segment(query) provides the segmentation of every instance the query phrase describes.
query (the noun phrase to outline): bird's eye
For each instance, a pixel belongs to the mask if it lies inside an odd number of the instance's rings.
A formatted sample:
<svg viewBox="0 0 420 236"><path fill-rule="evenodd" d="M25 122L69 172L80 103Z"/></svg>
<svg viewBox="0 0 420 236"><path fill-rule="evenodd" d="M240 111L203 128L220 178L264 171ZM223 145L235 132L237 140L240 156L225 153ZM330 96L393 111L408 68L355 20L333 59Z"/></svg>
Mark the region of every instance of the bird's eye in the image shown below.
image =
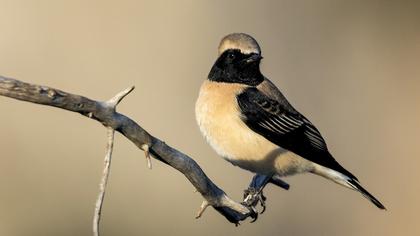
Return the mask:
<svg viewBox="0 0 420 236"><path fill-rule="evenodd" d="M235 59L235 55L233 53L229 53L228 56L229 59L231 60Z"/></svg>

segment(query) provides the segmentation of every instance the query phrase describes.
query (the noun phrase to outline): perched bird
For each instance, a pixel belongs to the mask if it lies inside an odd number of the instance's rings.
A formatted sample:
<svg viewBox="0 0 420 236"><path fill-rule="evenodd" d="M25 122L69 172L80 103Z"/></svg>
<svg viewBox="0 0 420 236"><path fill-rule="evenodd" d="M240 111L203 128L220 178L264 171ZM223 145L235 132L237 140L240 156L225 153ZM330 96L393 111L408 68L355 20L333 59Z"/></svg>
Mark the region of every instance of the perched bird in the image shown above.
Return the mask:
<svg viewBox="0 0 420 236"><path fill-rule="evenodd" d="M358 191L380 209L386 209L377 199L361 186L357 178L337 162L330 153L324 140L317 128L291 105L275 85L260 72L261 50L256 40L247 34L241 33L234 33L226 36L222 39L218 48L218 57L207 78L201 86L195 108L196 118L200 129L207 141L220 156L235 165L255 173L270 176L288 176L308 172L324 177L346 187Z"/></svg>

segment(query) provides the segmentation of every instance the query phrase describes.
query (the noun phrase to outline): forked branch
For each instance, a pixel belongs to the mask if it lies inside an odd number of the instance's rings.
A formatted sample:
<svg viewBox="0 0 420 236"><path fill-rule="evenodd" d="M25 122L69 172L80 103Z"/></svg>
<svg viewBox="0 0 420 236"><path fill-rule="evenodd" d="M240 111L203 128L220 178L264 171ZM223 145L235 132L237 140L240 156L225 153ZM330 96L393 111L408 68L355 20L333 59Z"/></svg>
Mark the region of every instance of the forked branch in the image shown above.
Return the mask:
<svg viewBox="0 0 420 236"><path fill-rule="evenodd" d="M185 175L186 177L203 197L204 202L200 209L198 216L201 216L204 210L208 206L212 206L230 221L236 224L249 217L255 217L256 213L249 208L229 198L226 193L212 182L194 160L185 154L169 146L159 139L150 134L130 118L115 111L115 107L134 87L128 89L120 93L108 101L103 102L94 100L81 96L72 94L56 89L44 86L31 84L0 76L0 95L24 101L51 106L79 113L85 116L98 121L106 127L119 132L132 142L139 148L144 151L147 157L151 156L171 166ZM96 207L95 215L99 215L95 224L99 222L100 209L102 201ZM101 191L98 200L103 198L104 190L101 186ZM104 176L108 174L107 171Z"/></svg>

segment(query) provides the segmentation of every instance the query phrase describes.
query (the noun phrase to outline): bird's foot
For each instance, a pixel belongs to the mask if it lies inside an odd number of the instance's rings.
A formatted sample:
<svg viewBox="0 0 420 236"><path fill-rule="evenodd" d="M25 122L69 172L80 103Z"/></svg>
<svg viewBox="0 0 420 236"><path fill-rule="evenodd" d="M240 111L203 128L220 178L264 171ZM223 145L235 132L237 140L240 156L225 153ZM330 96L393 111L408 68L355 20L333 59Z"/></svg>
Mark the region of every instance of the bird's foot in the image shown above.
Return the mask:
<svg viewBox="0 0 420 236"><path fill-rule="evenodd" d="M259 203L262 208L262 209L259 213L260 215L264 212L266 208L266 203L265 205L266 198L263 194L263 188L269 183L272 176L268 176L256 174L253 178L249 186L244 192L243 205L249 207L252 211L256 213L256 216L258 216L258 211L257 211L256 207ZM255 217L252 222L255 222L257 219L257 217Z"/></svg>
<svg viewBox="0 0 420 236"><path fill-rule="evenodd" d="M264 196L263 191L264 187L269 183L271 183L287 190L289 189L289 185L285 182L278 177L280 176L274 175L268 176L264 175L256 174L253 178L248 188L249 189L244 190L244 199L242 204L248 207L255 217L252 217L254 223L258 218L258 212L256 207L259 203L262 209L259 214L263 214L266 209L266 202L265 204L267 198Z"/></svg>
<svg viewBox="0 0 420 236"><path fill-rule="evenodd" d="M267 198L264 195L262 189L258 189L251 187L247 188L249 189L244 190L244 197L243 204L248 207L252 209L255 213L257 213L261 214L265 212L266 206L265 202ZM263 209L259 212L257 211L256 207L259 203L262 208ZM255 217L253 221L254 222L255 221L257 217Z"/></svg>

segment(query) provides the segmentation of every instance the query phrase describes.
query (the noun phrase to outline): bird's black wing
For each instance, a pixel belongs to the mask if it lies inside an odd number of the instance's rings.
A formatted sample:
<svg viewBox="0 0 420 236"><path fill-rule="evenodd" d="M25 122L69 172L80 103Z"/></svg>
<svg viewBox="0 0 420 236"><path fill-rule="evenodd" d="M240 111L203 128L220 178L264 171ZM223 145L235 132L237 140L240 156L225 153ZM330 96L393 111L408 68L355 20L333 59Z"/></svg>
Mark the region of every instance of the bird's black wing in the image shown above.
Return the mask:
<svg viewBox="0 0 420 236"><path fill-rule="evenodd" d="M277 101L270 98L256 88L251 87L245 90L237 96L237 101L242 115L242 119L247 126L273 143L298 155L308 160L328 168L338 171L351 177L355 178L352 174L343 168L332 156L329 152L326 144L320 133L312 123L292 107L286 100L282 101Z"/></svg>

